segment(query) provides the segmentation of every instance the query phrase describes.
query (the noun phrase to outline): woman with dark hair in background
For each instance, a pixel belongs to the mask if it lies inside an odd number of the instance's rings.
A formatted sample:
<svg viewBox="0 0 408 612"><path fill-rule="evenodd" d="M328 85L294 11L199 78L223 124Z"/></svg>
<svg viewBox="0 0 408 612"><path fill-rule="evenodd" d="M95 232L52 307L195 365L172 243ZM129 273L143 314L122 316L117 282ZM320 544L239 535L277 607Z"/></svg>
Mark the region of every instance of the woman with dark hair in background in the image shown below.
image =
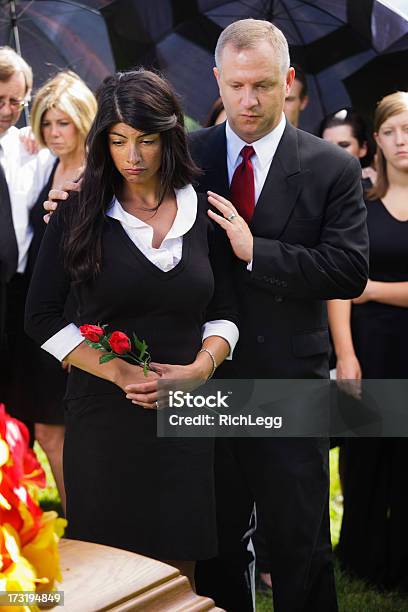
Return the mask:
<svg viewBox="0 0 408 612"><path fill-rule="evenodd" d="M408 340L408 92L398 92L381 99L376 111L374 125L377 148L377 177L373 187L366 192L367 216L370 244L370 278L363 294L354 300L334 300L329 303L330 326L337 357L337 376L346 379L408 379L407 352ZM345 444L344 514L338 552L341 562L347 570L381 587L408 589L408 532L406 518L406 494L408 479L406 467L407 447L406 438L347 438Z"/></svg>
<svg viewBox="0 0 408 612"><path fill-rule="evenodd" d="M152 72L141 70L122 73L106 79L98 94L98 110L87 141L88 151L81 191L71 196L52 217L39 254L27 302L26 321L27 331L50 353L73 366L68 379L64 471L70 537L111 545L166 561L180 569L194 584L194 561L216 556L216 533L213 470L213 440L156 437L157 381L161 378L205 381L234 348L238 334L229 274L230 250L227 241L207 217L207 197L197 196L190 183L197 170L188 152L182 112L168 83ZM171 365L158 365L145 376L142 368L118 358L100 365L100 353L84 343L78 326L91 323L108 324L110 331L119 330L146 338L153 361ZM143 383L143 392L135 390L136 383Z"/></svg>
<svg viewBox="0 0 408 612"><path fill-rule="evenodd" d="M368 165L372 160L372 152L371 139L364 119L357 113L351 109L343 109L326 117L321 123L318 136L340 147L359 160L361 164L366 166L362 169L362 181L364 190L370 187L376 175L375 170ZM338 381L361 378L361 372L354 371L350 374L348 367L344 365L341 355L336 357L335 345L331 357L330 368L336 368L336 377ZM344 439L332 437L331 442L331 449L339 445L339 471L340 481L342 492L344 485L345 460L344 447ZM332 320L336 320L336 308L343 308L343 301L333 300L327 302L329 321L329 328ZM342 399L349 402L353 400L343 395Z"/></svg>
<svg viewBox="0 0 408 612"><path fill-rule="evenodd" d="M368 132L366 124L363 118L357 113L351 109L343 109L326 117L321 123L318 135L322 138L339 146L358 159L359 159L363 168L362 175L363 179L369 179L373 182L376 176L375 170L370 165L373 159L372 144L372 140Z"/></svg>
<svg viewBox="0 0 408 612"><path fill-rule="evenodd" d="M210 110L206 121L202 127L211 127L218 124L223 123L226 119L226 115L221 97L218 97L213 104Z"/></svg>

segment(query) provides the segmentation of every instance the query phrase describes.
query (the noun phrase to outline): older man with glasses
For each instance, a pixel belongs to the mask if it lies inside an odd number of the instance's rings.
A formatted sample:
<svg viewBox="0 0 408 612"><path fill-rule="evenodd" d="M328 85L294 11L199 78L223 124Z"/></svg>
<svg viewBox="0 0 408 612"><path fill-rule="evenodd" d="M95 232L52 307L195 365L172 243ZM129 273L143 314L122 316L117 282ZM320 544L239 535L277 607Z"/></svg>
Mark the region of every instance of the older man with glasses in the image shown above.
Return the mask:
<svg viewBox="0 0 408 612"><path fill-rule="evenodd" d="M26 293L28 283L26 270L30 245L33 233L30 223L30 213L50 173L54 159L47 149L33 154L24 142L25 129L20 130L15 127L23 109L29 100L33 82L32 70L24 60L9 47L0 47L0 348L0 402L6 403L9 412L14 413L18 402L16 388L24 384L23 379L16 384L13 365L23 328L23 319Z"/></svg>

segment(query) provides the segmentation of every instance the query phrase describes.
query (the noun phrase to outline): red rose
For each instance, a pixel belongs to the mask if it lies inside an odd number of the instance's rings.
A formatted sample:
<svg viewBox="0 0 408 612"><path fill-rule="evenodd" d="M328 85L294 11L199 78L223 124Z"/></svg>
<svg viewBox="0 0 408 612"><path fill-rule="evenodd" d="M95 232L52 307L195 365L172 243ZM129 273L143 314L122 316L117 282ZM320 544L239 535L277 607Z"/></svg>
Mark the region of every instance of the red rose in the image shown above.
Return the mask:
<svg viewBox="0 0 408 612"><path fill-rule="evenodd" d="M111 335L109 340L109 344L114 352L118 354L124 354L129 352L131 348L131 344L130 340L124 332L118 331L114 331Z"/></svg>
<svg viewBox="0 0 408 612"><path fill-rule="evenodd" d="M100 327L95 325L88 324L80 326L80 332L83 337L92 342L99 342L100 338L104 335L104 330Z"/></svg>

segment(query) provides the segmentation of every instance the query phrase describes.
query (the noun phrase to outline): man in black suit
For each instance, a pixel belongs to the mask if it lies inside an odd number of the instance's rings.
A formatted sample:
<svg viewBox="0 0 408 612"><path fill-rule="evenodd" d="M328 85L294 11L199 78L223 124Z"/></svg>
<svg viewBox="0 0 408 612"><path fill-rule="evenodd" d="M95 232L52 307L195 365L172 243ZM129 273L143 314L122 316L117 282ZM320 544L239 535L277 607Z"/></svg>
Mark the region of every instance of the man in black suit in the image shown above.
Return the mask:
<svg viewBox="0 0 408 612"><path fill-rule="evenodd" d="M204 171L199 183L199 191L211 190L209 201L220 213L208 213L226 231L237 259L236 274L241 316L240 340L232 361L221 366L224 378L329 378L328 353L329 343L325 300L336 298L348 299L362 294L368 275L368 242L361 188L361 169L357 162L338 148L293 127L284 118L283 107L294 78L294 69L290 68L287 43L282 33L268 21L242 20L231 25L222 33L217 45L215 74L227 116L227 123L193 133L191 137L191 149L195 160ZM231 612L252 610L252 602L246 570L248 558L246 533L254 501L263 524L269 548L275 612L334 612L337 608L331 553L328 505L329 472L328 463L328 440L319 438L217 439L216 470L220 553L217 559L199 563L197 569L197 592L213 597L218 605ZM235 171L245 164L243 148L252 145L251 162L255 193L254 212L243 212L231 202L230 184L235 181Z"/></svg>
<svg viewBox="0 0 408 612"><path fill-rule="evenodd" d="M33 207L50 174L54 159L51 153L45 150L37 155L35 144L26 128L19 130L16 126L24 107L30 98L33 81L32 69L13 49L1 45L0 50L0 402L4 402L9 412L21 418L25 414L23 405L17 410L15 403L21 381L14 370L16 361L24 359L18 353L23 332L24 308L28 282L28 258L33 235L32 220Z"/></svg>
<svg viewBox="0 0 408 612"><path fill-rule="evenodd" d="M224 378L328 378L328 335L325 299L350 298L362 294L368 275L368 242L361 188L361 170L358 162L338 148L297 129L286 122L283 113L284 102L294 78L294 70L290 68L287 42L282 33L269 22L244 19L229 26L222 34L217 45L215 73L227 115L227 123L193 133L190 142L194 159L204 171L199 183L199 190L214 192L208 200L221 214L208 214L226 230L237 259L235 269L241 312L241 337L232 361L223 365ZM313 438L217 439L216 462L219 553L218 559L197 563L197 592L213 597L217 604L230 612L250 611L253 606L247 575L247 537L251 513L255 501L265 529L271 563L275 612L334 612L337 608L331 553L328 507L328 440ZM241 149L248 144L254 147L250 160L254 176L253 194L256 206L246 223L230 200L230 186L237 168L243 163ZM49 199L66 199L66 194L53 189ZM56 209L56 202L48 201L44 206L49 211Z"/></svg>

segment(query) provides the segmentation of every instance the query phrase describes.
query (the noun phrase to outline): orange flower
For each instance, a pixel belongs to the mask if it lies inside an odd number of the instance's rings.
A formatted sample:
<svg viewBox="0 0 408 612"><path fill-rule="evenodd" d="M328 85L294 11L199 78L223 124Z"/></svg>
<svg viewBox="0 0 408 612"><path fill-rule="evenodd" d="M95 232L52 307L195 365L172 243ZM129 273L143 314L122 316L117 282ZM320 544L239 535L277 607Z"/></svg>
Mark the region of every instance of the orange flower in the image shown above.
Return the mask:
<svg viewBox="0 0 408 612"><path fill-rule="evenodd" d="M46 481L45 474L33 451L29 447L29 434L27 429L24 424L13 418L8 415L5 410L4 404L0 404L0 437L3 449L5 443L8 447L9 451L7 459L4 463L0 463L2 470L6 476L11 486L17 487L21 484L29 485L34 484L41 488L45 487ZM5 449L0 455L5 458Z"/></svg>
<svg viewBox="0 0 408 612"><path fill-rule="evenodd" d="M7 567L3 565L0 570L0 591L22 591L35 592L36 588L36 572L32 565L21 554L18 533L9 526L0 526L0 543L1 559L7 558ZM39 611L39 607L15 606L1 606L2 611L17 612Z"/></svg>
<svg viewBox="0 0 408 612"><path fill-rule="evenodd" d="M45 474L36 457L28 445L28 432L24 425L17 420L12 418L5 412L4 405L0 404L0 591L29 591L52 590L56 580L61 580L58 552L58 543L66 524L65 519L60 519L55 512L43 513L36 499L36 488L45 486ZM10 612L39 610L36 606L24 607L13 607ZM2 610L9 609L2 606Z"/></svg>

